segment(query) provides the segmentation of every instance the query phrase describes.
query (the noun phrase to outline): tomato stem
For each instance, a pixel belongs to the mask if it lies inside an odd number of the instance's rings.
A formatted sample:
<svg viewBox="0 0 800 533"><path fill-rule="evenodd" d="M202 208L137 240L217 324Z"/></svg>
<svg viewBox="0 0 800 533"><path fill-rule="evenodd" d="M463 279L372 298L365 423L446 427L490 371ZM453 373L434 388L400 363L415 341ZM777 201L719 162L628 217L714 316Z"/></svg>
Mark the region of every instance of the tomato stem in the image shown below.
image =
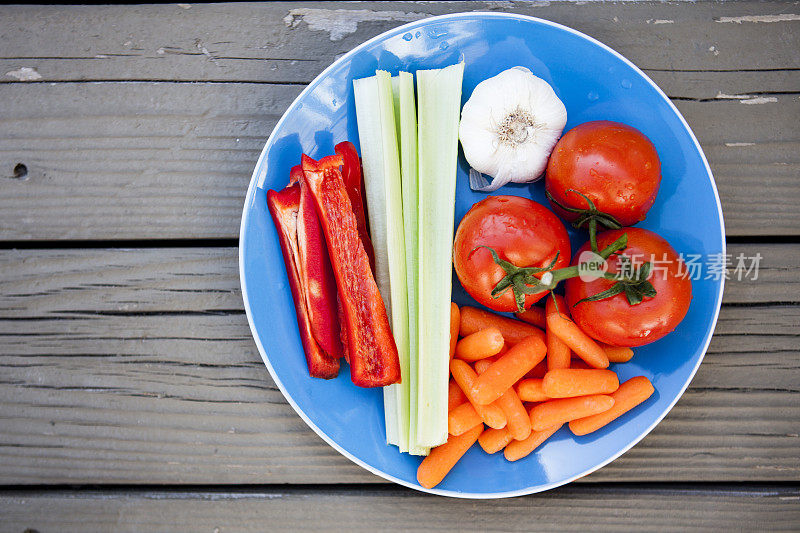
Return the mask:
<svg viewBox="0 0 800 533"><path fill-rule="evenodd" d="M656 296L657 292L651 283L647 279L650 274L652 266L650 262L644 263L641 267L635 268L631 268L630 260L624 256L620 256L619 260L625 271L632 271L630 275L603 273L603 278L617 281L610 288L588 297L582 299L575 303L576 306L581 303L587 301L596 301L612 297L623 292L630 305L637 305L641 303L645 297L652 297Z"/></svg>
<svg viewBox="0 0 800 533"><path fill-rule="evenodd" d="M547 267L518 267L507 261L501 259L495 250L487 246L478 246L488 250L492 256L496 264L502 268L506 275L496 284L491 293L492 298L497 299L510 288L514 295L518 311L523 313L525 306L525 296L554 290L561 281L579 276L587 272L586 263L552 270L559 256L558 252ZM624 234L597 254L606 261L611 255L627 247L627 234ZM545 283L533 274L550 273L549 280Z"/></svg>
<svg viewBox="0 0 800 533"><path fill-rule="evenodd" d="M621 229L623 226L616 218L609 214L598 210L595 204L589 197L574 189L567 189L566 192L571 192L582 197L587 202L588 208L574 208L566 206L556 200L549 191L545 191L546 195L550 201L560 208L568 212L580 214L577 219L571 223L576 230L588 224L591 250L595 253L599 253L596 237L598 223L602 225L607 229Z"/></svg>
<svg viewBox="0 0 800 533"><path fill-rule="evenodd" d="M589 230L590 242L591 250L595 253L599 253L596 239L597 227L597 221L594 217L589 220Z"/></svg>

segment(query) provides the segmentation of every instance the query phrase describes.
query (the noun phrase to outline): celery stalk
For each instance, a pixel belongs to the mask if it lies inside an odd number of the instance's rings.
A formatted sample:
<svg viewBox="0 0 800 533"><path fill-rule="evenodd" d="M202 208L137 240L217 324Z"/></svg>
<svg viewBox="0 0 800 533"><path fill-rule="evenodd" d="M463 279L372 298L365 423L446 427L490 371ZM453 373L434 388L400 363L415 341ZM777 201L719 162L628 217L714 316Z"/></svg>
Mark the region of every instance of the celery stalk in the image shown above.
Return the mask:
<svg viewBox="0 0 800 533"><path fill-rule="evenodd" d="M377 71L374 77L354 80L354 92L371 236L375 254L375 277L388 313L400 361L402 381L406 382L409 370L408 307L400 166L391 77L386 71ZM398 445L401 451L408 451L408 400L403 398L401 384L384 387L384 408L388 443Z"/></svg>
<svg viewBox="0 0 800 533"><path fill-rule="evenodd" d="M387 233L387 244L390 280L390 301L392 330L398 350L402 380L400 384L390 386L395 389L395 407L398 423L398 445L401 452L408 452L409 415L408 405L409 346L407 276L403 219L402 187L394 102L391 77L387 71L376 71L380 95L380 118L384 133L382 138L386 169L384 191L386 207Z"/></svg>
<svg viewBox="0 0 800 533"><path fill-rule="evenodd" d="M418 401L418 301L417 283L418 279L418 206L417 159L417 125L413 75L407 72L400 72L398 76L393 78L395 89L395 103L400 151L400 157L406 262L408 303L409 351L409 379L404 379L402 386L402 395L408 402L408 410L409 424L408 428L409 452L414 455L427 455L430 448L417 445Z"/></svg>
<svg viewBox="0 0 800 533"><path fill-rule="evenodd" d="M460 63L441 69L417 71L418 125L418 195L419 205L418 236L419 241L418 282L418 336L419 364L417 445L430 447L442 444L447 440L447 409L449 365L449 323L452 277L452 251L454 228L455 185L457 165L459 116L464 63Z"/></svg>

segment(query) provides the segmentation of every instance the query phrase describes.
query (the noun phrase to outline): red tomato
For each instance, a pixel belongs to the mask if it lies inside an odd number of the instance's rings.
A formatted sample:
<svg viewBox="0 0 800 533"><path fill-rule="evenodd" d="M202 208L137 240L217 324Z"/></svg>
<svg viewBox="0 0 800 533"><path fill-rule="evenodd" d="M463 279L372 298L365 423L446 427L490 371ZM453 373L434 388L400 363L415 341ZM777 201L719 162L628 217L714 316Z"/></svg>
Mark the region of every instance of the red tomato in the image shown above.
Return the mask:
<svg viewBox="0 0 800 533"><path fill-rule="evenodd" d="M554 269L569 265L571 250L567 232L559 219L547 208L529 199L515 196L493 196L476 203L461 220L455 236L454 249L454 266L460 282L467 292L480 303L495 311L510 312L516 310L515 298L510 288L496 299L491 296L492 289L505 275L504 270L495 263L489 251L479 246L487 246L493 248L500 258L520 267L546 267L559 254ZM546 292L534 295L526 295L525 304L526 308L542 298Z"/></svg>
<svg viewBox="0 0 800 533"><path fill-rule="evenodd" d="M628 237L628 247L619 254L612 255L607 261L609 273L620 273L620 255L628 256L634 266L640 266L647 261L651 261L652 269L648 280L658 293L652 298L645 297L638 305L630 305L624 293L597 301L588 301L577 304L579 300L609 289L615 282L604 278L586 282L578 278L568 279L565 283L566 301L570 308L573 320L590 336L607 344L630 347L643 345L658 340L674 330L687 313L692 297L691 281L679 256L666 240L651 231L640 228L626 228L599 233L597 240L600 251L626 232ZM590 250L588 242L576 254L576 263L582 252Z"/></svg>
<svg viewBox="0 0 800 533"><path fill-rule="evenodd" d="M589 197L600 211L613 216L624 226L631 226L643 220L655 201L661 179L659 158L656 149L649 139L635 128L621 123L606 121L594 121L582 124L572 129L558 141L549 160L546 172L546 189L556 201L567 207L584 209L588 207L586 200L567 190L574 189ZM574 221L578 214L565 211L551 201L554 210L567 221Z"/></svg>

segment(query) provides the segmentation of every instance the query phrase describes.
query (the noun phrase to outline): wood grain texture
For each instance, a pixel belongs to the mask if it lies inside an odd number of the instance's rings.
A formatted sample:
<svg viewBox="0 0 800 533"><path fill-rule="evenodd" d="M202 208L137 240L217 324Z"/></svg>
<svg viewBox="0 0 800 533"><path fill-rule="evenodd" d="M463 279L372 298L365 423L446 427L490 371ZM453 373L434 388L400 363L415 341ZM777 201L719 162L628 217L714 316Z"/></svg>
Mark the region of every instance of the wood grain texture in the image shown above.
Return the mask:
<svg viewBox="0 0 800 533"><path fill-rule="evenodd" d="M27 484L72 483L318 483L378 482L382 481L348 461L311 432L287 404L269 376L255 348L241 307L235 248L170 249L123 250L5 250L0 257L0 483ZM763 255L759 282L729 282L726 300L709 352L691 386L668 417L644 440L618 460L588 477L587 481L797 481L800 477L800 439L797 434L800 355L796 325L800 320L800 288L793 268L800 256L800 245L735 246L729 252Z"/></svg>
<svg viewBox="0 0 800 533"><path fill-rule="evenodd" d="M796 21L752 22L760 17L784 13L790 6L778 2L706 4L537 4L452 2L439 4L423 3L287 3L135 6L8 6L0 7L0 79L0 180L0 240L203 238L236 238L244 195L253 166L274 124L305 84L342 53L365 40L402 22L434 14L480 9L498 9L535 15L567 24L608 43L646 70L674 101L695 131L712 165L720 191L729 235L800 235L800 217L793 216L800 165L798 130L800 73L797 54L800 39ZM9 178L18 163L28 166L26 181ZM22 83L23 72L38 80Z"/></svg>
<svg viewBox="0 0 800 533"><path fill-rule="evenodd" d="M297 82L306 83L340 55L373 36L404 23L433 15L469 11L501 11L535 16L567 25L605 42L648 71L701 71L780 70L800 68L796 19L769 23L755 22L759 16L798 13L797 6L776 1L754 4L749 2L705 3L686 5L681 3L625 2L609 4L566 2L285 2L194 5L186 9L179 5L105 6L5 6L0 36L5 44L0 54L0 79L7 82L18 81L10 72L25 66L36 69L41 81L148 80Z"/></svg>
<svg viewBox="0 0 800 533"><path fill-rule="evenodd" d="M649 486L631 487L574 485L532 496L491 501L446 500L396 488L378 489L357 488L314 490L273 488L269 490L196 492L166 491L84 491L76 492L56 491L44 493L10 492L0 495L0 513L7 530L82 532L88 530L142 531L212 531L220 533L244 531L420 531L498 532L503 531L653 531L795 531L800 517L800 492L795 488L771 488L743 485L717 485L704 489L688 486Z"/></svg>

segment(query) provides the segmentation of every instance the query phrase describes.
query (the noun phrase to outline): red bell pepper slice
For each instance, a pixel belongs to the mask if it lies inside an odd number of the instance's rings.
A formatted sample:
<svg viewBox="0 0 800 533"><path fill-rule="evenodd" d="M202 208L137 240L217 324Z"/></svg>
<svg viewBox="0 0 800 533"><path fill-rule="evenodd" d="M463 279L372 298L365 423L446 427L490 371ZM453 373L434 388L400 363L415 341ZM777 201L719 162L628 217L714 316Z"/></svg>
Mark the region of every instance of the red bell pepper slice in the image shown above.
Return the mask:
<svg viewBox="0 0 800 533"><path fill-rule="evenodd" d="M300 269L306 301L306 307L315 340L329 357L337 359L343 357L343 348L337 300L337 289L326 242L320 223L313 198L307 188L301 187L297 229L297 239L299 251Z"/></svg>
<svg viewBox="0 0 800 533"><path fill-rule="evenodd" d="M341 312L338 307L336 288L327 248L313 200L308 192L301 188L300 205L298 214L297 235L301 268L300 272L305 290L306 306L315 340L329 357L342 358L344 345L340 333ZM289 186L300 182L303 178L302 165L295 165L290 171Z"/></svg>
<svg viewBox="0 0 800 533"><path fill-rule="evenodd" d="M300 246L298 242L298 224L301 207L301 192L299 183L287 187L279 192L272 190L267 191L267 203L278 233L279 240L292 294L294 301L299 331L310 375L314 377L329 379L337 377L340 366L339 359L326 353L315 338L306 295L309 293L307 282L308 276L300 275L304 268L301 258ZM335 292L333 294L335 307Z"/></svg>
<svg viewBox="0 0 800 533"><path fill-rule="evenodd" d="M335 153L343 157L342 177L356 220L357 230L369 259L373 273L375 264L374 251L368 232L368 228L365 210L365 204L362 193L363 189L363 176L360 157L353 144L348 141L344 141L334 146Z"/></svg>
<svg viewBox="0 0 800 533"><path fill-rule="evenodd" d="M342 325L343 336L346 340L352 380L355 385L365 387L377 387L399 382L401 377L398 354L383 301L373 276L368 257L358 233L356 219L339 168L343 162L342 156L329 156L317 162L303 154L302 163L304 177L300 186L308 187L315 201L321 224L327 242L344 318Z"/></svg>

